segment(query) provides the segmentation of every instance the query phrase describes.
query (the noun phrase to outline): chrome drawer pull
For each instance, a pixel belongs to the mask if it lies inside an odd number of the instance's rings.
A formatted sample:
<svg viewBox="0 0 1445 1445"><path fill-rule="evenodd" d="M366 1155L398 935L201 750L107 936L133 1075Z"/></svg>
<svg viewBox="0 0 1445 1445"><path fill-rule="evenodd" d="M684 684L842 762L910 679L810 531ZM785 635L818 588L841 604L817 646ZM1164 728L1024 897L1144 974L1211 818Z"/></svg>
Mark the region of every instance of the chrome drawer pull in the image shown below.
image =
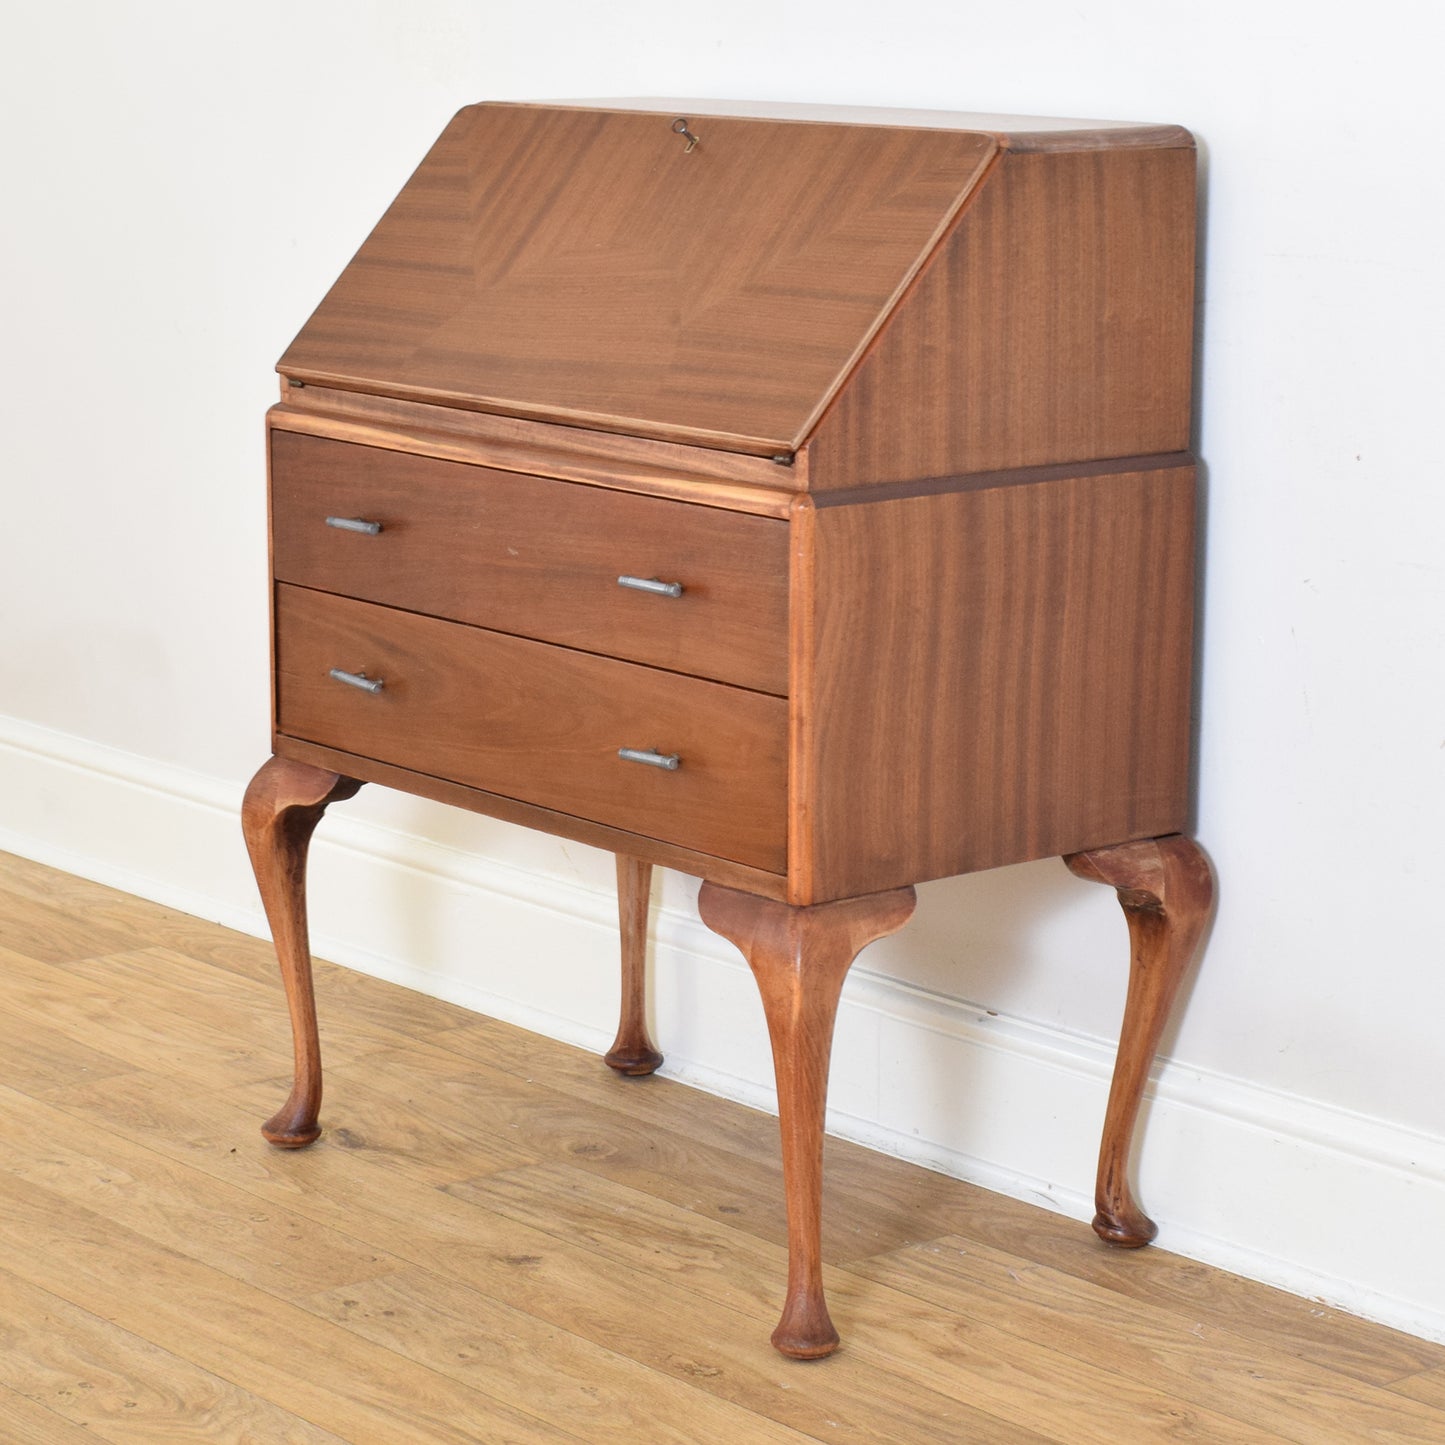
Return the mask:
<svg viewBox="0 0 1445 1445"><path fill-rule="evenodd" d="M347 518L335 516L329 516L324 519L327 526L341 530L375 536L381 533L383 529L382 523L358 518Z"/></svg>
<svg viewBox="0 0 1445 1445"><path fill-rule="evenodd" d="M676 582L664 582L655 578L647 579L624 575L618 577L617 581L619 586L653 594L677 598L684 594L683 584Z"/></svg>
<svg viewBox="0 0 1445 1445"><path fill-rule="evenodd" d="M654 750L639 750L624 747L618 750L619 759L643 764L671 771L680 768L680 757L676 754L664 755Z"/></svg>
<svg viewBox="0 0 1445 1445"><path fill-rule="evenodd" d="M384 681L380 679L368 679L364 673L351 673L338 668L331 668L328 675L332 679L367 692L374 695L380 693L384 687Z"/></svg>

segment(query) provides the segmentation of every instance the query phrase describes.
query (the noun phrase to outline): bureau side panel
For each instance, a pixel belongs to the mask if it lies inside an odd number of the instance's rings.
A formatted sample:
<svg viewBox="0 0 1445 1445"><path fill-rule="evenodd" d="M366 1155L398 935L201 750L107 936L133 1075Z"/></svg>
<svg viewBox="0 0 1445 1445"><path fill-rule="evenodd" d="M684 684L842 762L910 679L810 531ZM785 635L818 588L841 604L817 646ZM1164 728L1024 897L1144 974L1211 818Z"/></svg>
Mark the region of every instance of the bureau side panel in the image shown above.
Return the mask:
<svg viewBox="0 0 1445 1445"><path fill-rule="evenodd" d="M811 491L1001 469L1188 451L1191 419L1196 161L1192 146L1002 155L816 430L810 445Z"/></svg>
<svg viewBox="0 0 1445 1445"><path fill-rule="evenodd" d="M814 614L799 672L809 707L796 713L794 784L807 792L793 806L810 824L794 836L805 852L794 858L795 900L839 897L1183 829L1188 805L1193 610L1195 480L1193 466L1020 484L815 510L811 523Z"/></svg>

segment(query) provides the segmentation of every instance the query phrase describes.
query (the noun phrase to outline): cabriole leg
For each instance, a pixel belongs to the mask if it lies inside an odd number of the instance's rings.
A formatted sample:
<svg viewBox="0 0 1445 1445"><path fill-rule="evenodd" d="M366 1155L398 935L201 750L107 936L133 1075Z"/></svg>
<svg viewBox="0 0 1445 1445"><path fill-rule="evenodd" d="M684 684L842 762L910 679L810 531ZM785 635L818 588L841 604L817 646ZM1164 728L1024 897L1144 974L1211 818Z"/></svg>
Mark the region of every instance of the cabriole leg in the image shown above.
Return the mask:
<svg viewBox="0 0 1445 1445"><path fill-rule="evenodd" d="M276 948L291 1017L295 1062L294 1085L283 1107L261 1127L264 1137L274 1145L296 1149L312 1142L320 1133L318 1118L323 1085L307 923L305 885L306 863L311 837L328 804L354 796L362 783L329 771L273 756L253 777L244 797L242 819L246 844Z"/></svg>
<svg viewBox="0 0 1445 1445"><path fill-rule="evenodd" d="M1129 1160L1144 1087L1164 1029L1211 912L1215 889L1209 864L1198 844L1180 834L1072 854L1063 860L1076 876L1113 886L1126 916L1131 944L1130 978L1117 1058L1107 1108L1097 1176L1095 1231L1107 1243L1130 1248L1145 1246L1157 1235L1157 1227L1136 1203L1128 1177Z"/></svg>
<svg viewBox="0 0 1445 1445"><path fill-rule="evenodd" d="M663 1057L653 1044L646 1023L646 984L645 961L650 902L651 864L619 853L616 858L621 950L621 999L619 1025L616 1038L604 1061L619 1073L632 1076L652 1074L663 1061Z"/></svg>
<svg viewBox="0 0 1445 1445"><path fill-rule="evenodd" d="M912 888L812 906L793 906L707 883L700 892L699 907L704 924L739 947L758 981L770 1035L777 1088L789 1241L789 1266L786 1303L771 1342L783 1354L804 1360L830 1354L840 1343L824 1299L821 1263L821 1209L826 1089L834 1024L843 981L857 953L870 942L900 929L911 916L915 902Z"/></svg>

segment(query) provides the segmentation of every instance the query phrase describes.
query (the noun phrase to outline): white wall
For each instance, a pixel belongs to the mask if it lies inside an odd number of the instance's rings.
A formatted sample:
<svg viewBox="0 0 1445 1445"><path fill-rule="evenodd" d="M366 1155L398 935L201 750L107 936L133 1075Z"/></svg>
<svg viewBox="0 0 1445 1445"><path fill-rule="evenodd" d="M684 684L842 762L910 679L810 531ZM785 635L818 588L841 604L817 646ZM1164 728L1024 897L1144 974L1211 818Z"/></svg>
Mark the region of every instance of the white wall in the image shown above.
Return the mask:
<svg viewBox="0 0 1445 1445"><path fill-rule="evenodd" d="M683 4L424 0L214 7L169 0L127 6L56 0L9 14L0 77L0 502L0 844L256 929L259 925L234 833L239 788L266 751L265 549L260 416L274 395L273 362L452 111L475 98L696 94L1166 120L1194 128L1207 161L1200 436L1208 479L1199 826L1222 882L1219 919L1160 1082L1141 1171L1165 1243L1445 1338L1445 1130L1440 1076L1445 967L1437 920L1445 804L1445 522L1437 454L1445 329L1434 6L1385 0L1357 23L1344 7L1036 0L1026 9L945 1ZM912 928L867 953L850 989L834 1067L838 1129L1081 1214L1124 974L1123 928L1110 894L1071 879L1056 861L926 887ZM613 1005L606 856L371 790L329 824L315 863L317 937L333 955L599 1046ZM667 879L657 958L660 1039L676 1072L744 1097L763 1098L769 1073L759 1014L743 967L692 921L690 883Z"/></svg>

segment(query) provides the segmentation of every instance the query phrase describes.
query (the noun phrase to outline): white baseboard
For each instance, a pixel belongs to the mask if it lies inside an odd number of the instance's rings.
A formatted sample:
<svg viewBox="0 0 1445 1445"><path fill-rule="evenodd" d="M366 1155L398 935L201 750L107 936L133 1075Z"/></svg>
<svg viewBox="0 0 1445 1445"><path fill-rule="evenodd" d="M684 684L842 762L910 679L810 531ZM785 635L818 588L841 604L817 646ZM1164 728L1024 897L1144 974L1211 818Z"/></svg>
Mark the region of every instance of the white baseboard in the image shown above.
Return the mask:
<svg viewBox="0 0 1445 1445"><path fill-rule="evenodd" d="M1169 1061L1150 1090L1139 1183L1164 1247L1431 1339L1445 1341L1445 1255L1431 1247L1445 1215L1445 1139ZM596 1051L611 1043L617 996L614 898L606 888L527 844L521 831L494 825L502 851L514 837L526 868L338 809L319 832L311 864L312 934L318 955ZM1112 1047L1025 1019L1000 1017L968 1001L923 991L868 969L865 960L848 980L837 1026L830 1132L1084 1220L1091 1215L1093 1157L1112 1063ZM240 786L0 716L0 847L259 936L266 931L239 839ZM670 881L654 925L655 1024L670 1076L765 1109L772 1107L771 1062L753 980L738 955L697 921L687 885Z"/></svg>

